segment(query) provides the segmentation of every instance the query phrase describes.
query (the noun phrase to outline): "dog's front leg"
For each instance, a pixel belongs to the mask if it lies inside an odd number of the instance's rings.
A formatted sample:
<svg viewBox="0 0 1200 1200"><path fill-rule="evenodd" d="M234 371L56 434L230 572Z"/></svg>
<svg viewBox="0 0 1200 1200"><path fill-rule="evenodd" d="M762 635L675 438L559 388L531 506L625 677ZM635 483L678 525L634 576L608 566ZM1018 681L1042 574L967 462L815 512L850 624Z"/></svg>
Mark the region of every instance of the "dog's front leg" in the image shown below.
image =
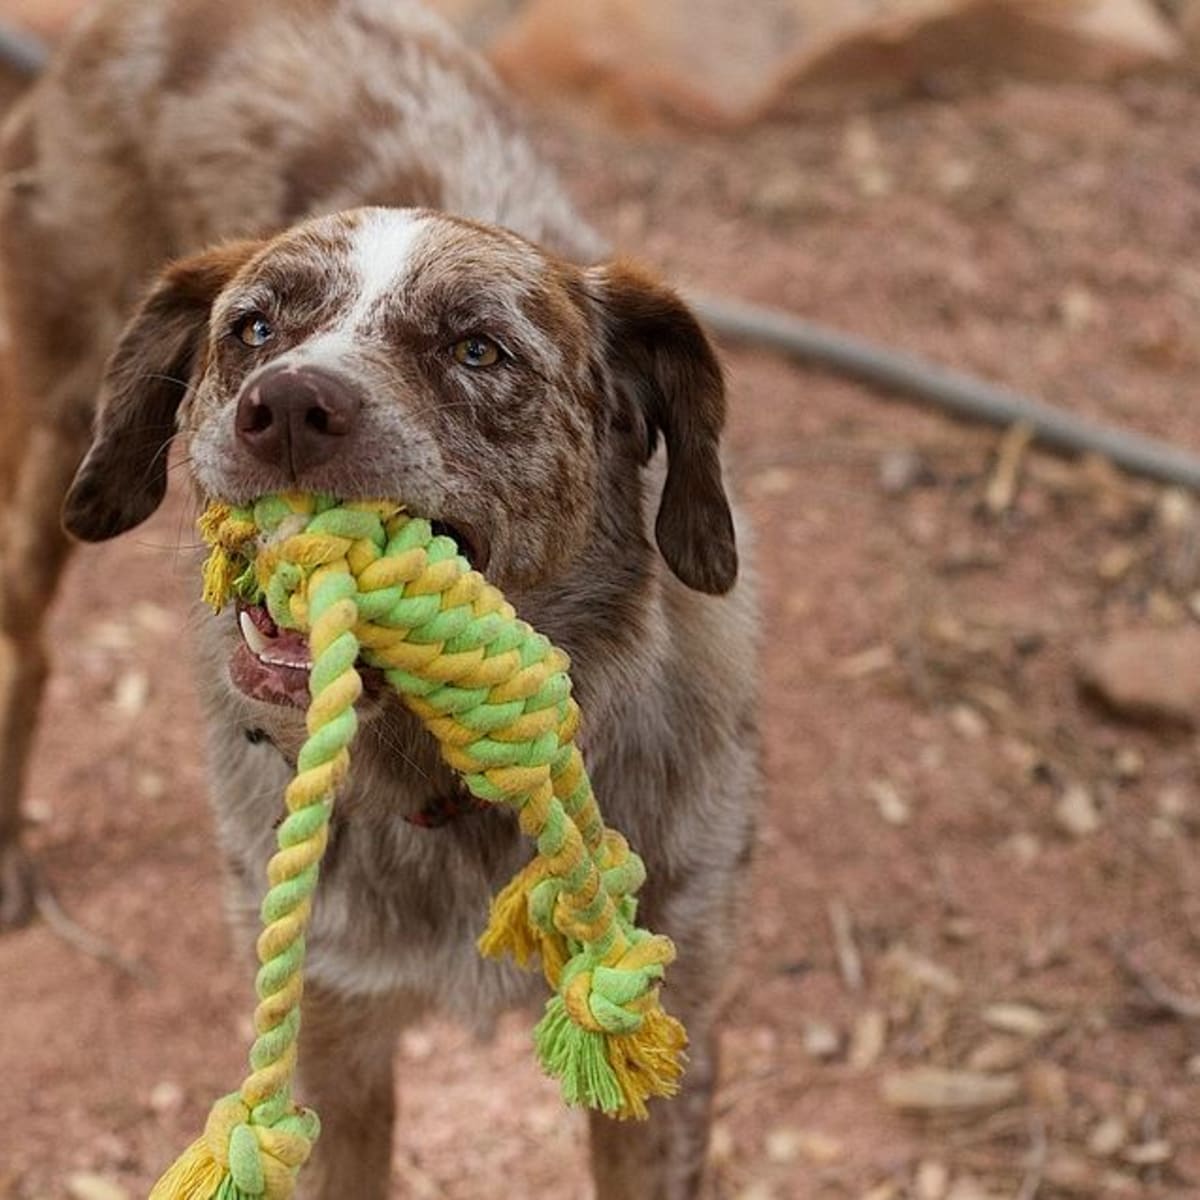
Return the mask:
<svg viewBox="0 0 1200 1200"><path fill-rule="evenodd" d="M670 1100L654 1100L649 1103L650 1116L645 1122L619 1121L592 1113L590 1133L592 1168L597 1200L693 1200L701 1194L706 1163L717 1062L717 1044L713 1004L700 1006L672 1007L686 1024L689 1037L687 1070L678 1095Z"/></svg>
<svg viewBox="0 0 1200 1200"><path fill-rule="evenodd" d="M299 1100L316 1108L321 1120L321 1132L310 1163L300 1175L299 1196L303 1200L385 1200L389 1195L391 1148L395 1112L394 1051L399 1030L416 1015L416 1005L393 994L349 998L311 986L305 993L302 1018L303 1031L299 1045Z"/></svg>

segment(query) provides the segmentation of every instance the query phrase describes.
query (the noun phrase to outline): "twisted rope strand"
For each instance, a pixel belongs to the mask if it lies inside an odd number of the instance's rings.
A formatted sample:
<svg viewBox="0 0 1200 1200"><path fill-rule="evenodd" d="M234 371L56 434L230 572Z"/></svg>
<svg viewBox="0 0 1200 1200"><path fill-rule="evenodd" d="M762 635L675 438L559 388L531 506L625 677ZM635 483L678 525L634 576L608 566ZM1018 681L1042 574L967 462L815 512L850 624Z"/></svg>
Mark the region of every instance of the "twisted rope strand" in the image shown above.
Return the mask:
<svg viewBox="0 0 1200 1200"><path fill-rule="evenodd" d="M645 1118L647 1098L676 1092L686 1038L680 1024L661 1010L658 994L664 968L675 956L670 940L635 927L635 896L645 868L620 835L605 828L576 740L581 715L572 697L567 656L521 620L498 590L470 567L453 542L388 502L339 504L325 496L265 496L248 510L213 503L199 521L211 551L204 572L204 598L217 610L233 596L265 605L278 626L308 633L312 660L307 736L285 796L288 815L280 827L263 903L251 1068L239 1090L215 1104L203 1135L160 1180L150 1200L288 1200L319 1128L315 1114L293 1104L305 940L335 795L348 774L361 684L357 661L375 667L439 743L442 755L477 798L514 809L521 831L536 842L537 854L495 899L479 947L489 957L509 953L523 966L536 955L554 993L534 1036L541 1064L561 1081L564 1098L621 1117Z"/></svg>

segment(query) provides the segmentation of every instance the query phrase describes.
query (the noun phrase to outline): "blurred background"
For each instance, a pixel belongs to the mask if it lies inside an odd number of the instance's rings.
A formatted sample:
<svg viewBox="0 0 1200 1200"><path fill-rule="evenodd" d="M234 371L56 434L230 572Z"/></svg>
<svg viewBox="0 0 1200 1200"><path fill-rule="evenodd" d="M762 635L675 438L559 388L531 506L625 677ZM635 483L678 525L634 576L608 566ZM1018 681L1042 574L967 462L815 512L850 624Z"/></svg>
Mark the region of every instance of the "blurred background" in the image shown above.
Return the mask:
<svg viewBox="0 0 1200 1200"><path fill-rule="evenodd" d="M713 1196L735 1200L1001 1200L1200 1195L1200 742L1200 511L1191 493L1129 478L1099 459L1066 460L1030 447L1024 431L979 429L750 348L727 346L736 484L755 526L767 623L762 705L770 779L741 961L731 993L712 1159ZM1199 451L1200 3L1195 0L587 0L440 0L441 7L524 97L538 138L589 218L625 253L648 260L677 282L782 307ZM195 586L175 550L191 536L177 499L131 537L78 555L53 624L58 660L28 804L32 845L65 909L110 948L87 953L43 921L0 941L0 1198L110 1200L141 1196L241 1066L250 982L224 930L181 626ZM509 1195L586 1197L582 1124L530 1064L527 1021L515 1017L487 1046L440 1025L405 1036L395 1172L406 1196L471 1200L502 1179ZM0 17L55 40L79 0L3 0ZM187 942L173 941L174 918L186 911Z"/></svg>

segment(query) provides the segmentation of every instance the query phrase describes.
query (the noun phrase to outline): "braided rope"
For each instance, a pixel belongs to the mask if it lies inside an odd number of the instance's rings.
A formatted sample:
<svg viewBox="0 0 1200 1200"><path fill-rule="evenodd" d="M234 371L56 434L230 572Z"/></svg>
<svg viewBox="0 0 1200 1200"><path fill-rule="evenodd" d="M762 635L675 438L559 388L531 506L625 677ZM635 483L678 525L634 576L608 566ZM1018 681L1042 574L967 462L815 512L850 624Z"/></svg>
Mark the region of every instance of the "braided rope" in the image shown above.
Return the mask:
<svg viewBox="0 0 1200 1200"><path fill-rule="evenodd" d="M469 566L453 542L389 503L337 503L324 497L271 496L244 510L213 503L199 522L212 551L205 566L204 597L217 610L234 595L265 604L277 626L308 632L312 657L308 735L284 799L288 810L268 872L270 888L263 902L252 1066L238 1093L217 1102L201 1137L161 1179L150 1200L287 1200L319 1129L315 1114L294 1105L292 1095L300 1021L304 941L336 791L347 775L361 684L356 661L382 669L386 680L438 741L443 757L478 798L515 809L522 832L536 841L537 855L494 900L479 950L490 957L510 953L523 966L536 956L554 993L534 1034L543 1068L560 1079L564 1098L621 1117L645 1118L647 1098L676 1092L686 1038L681 1025L662 1011L657 991L674 950L669 940L636 927L634 895L644 879L644 867L619 833L605 828L575 738L581 714L570 694L567 656L518 617L500 592Z"/></svg>

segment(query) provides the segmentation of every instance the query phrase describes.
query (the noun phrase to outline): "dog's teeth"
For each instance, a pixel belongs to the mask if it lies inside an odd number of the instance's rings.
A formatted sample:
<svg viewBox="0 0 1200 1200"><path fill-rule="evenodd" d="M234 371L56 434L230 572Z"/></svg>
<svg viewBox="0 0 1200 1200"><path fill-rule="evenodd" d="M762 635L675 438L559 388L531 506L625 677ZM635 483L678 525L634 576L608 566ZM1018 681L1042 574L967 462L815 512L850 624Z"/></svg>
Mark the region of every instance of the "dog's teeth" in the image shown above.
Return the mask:
<svg viewBox="0 0 1200 1200"><path fill-rule="evenodd" d="M291 658L271 651L258 652L262 661L267 664L299 669L308 670L312 664L306 659Z"/></svg>
<svg viewBox="0 0 1200 1200"><path fill-rule="evenodd" d="M241 632L246 643L253 653L262 658L269 647L269 641L266 637L254 624L247 612L243 611L239 615L239 623Z"/></svg>

